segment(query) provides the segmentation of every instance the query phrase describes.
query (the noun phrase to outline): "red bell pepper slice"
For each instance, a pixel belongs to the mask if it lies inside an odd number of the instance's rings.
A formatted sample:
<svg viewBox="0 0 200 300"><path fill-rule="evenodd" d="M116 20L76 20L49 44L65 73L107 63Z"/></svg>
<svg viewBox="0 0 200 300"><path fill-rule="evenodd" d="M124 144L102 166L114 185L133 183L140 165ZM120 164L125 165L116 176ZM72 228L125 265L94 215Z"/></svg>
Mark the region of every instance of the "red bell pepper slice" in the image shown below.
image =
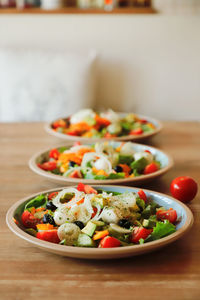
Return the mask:
<svg viewBox="0 0 200 300"><path fill-rule="evenodd" d="M107 236L103 238L100 242L99 247L102 248L110 248L117 247L121 246L121 242L119 240L115 238L110 236Z"/></svg>
<svg viewBox="0 0 200 300"><path fill-rule="evenodd" d="M36 237L39 239L50 242L54 243L58 243L57 244L61 241L60 240L57 233L57 229L51 229L53 230L49 230L41 231L37 232Z"/></svg>

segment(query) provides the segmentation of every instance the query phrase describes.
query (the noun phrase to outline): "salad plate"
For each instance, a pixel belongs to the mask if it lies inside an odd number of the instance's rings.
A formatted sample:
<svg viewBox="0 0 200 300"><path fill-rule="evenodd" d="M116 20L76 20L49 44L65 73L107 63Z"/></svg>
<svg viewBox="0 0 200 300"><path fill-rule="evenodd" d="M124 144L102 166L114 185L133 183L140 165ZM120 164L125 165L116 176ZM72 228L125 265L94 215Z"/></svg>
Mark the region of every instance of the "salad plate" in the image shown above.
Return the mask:
<svg viewBox="0 0 200 300"><path fill-rule="evenodd" d="M162 128L161 122L153 118L138 114L126 113L115 112L111 110L105 111L107 112L98 113L90 109L84 109L70 116L59 119L46 124L45 127L46 132L60 139L63 139L67 141L78 141L86 143L91 141L94 142L102 140L130 141L136 141L150 137L160 132Z"/></svg>
<svg viewBox="0 0 200 300"><path fill-rule="evenodd" d="M156 250L173 242L180 238L192 227L193 221L193 216L189 208L182 203L167 195L145 189L141 191L137 188L118 186L87 186L81 183L77 187L59 188L40 192L22 199L13 205L8 211L6 217L7 224L11 231L18 236L33 245L49 252L64 256L86 259L110 259L126 257L138 255ZM88 198L90 201L102 199L102 194L105 201L111 201L111 208L115 214L105 213L109 206L108 202L100 212L96 212L97 218L89 216L86 221L87 214L83 213L88 207ZM122 199L123 205L129 205L129 223L128 227L122 224L122 221L117 213L118 205ZM97 242L91 230L96 230L87 224L92 222L104 227L109 231L106 236ZM67 196L64 203L62 195L69 196L72 192L76 194L70 200ZM156 211L150 215L142 215L147 213L149 206ZM68 220L72 209L79 207L73 215L73 219ZM138 228L144 231L140 239L137 238ZM67 211L67 222L63 217L63 206ZM114 240L115 245L108 244L108 238ZM131 240L123 242L123 238L128 236ZM78 239L73 240L76 233L78 230ZM80 201L77 196L84 197L84 201ZM123 206L120 211L124 212L122 216L126 214ZM95 231L95 235L100 233L102 231ZM33 216L27 220L27 215ZM112 201L115 201L116 205L114 207ZM44 222L44 217L49 220ZM84 223L82 228L79 223ZM89 239L93 244L88 244ZM83 222L77 222L77 218ZM104 244L107 237L107 245ZM55 225L52 225L52 218ZM118 234L116 239L116 229ZM52 205L56 207L53 210ZM121 231L119 235L119 227ZM110 231L110 226L113 231ZM43 214L41 218L41 211Z"/></svg>
<svg viewBox="0 0 200 300"><path fill-rule="evenodd" d="M160 150L150 146L128 142L123 142L109 141L92 144L86 144L64 145L51 149L46 149L35 154L29 161L29 167L37 174L57 183L64 184L70 183L77 184L80 180L86 184L126 184L130 183L134 185L139 184L153 179L166 173L173 165L173 161L171 157L164 152Z"/></svg>

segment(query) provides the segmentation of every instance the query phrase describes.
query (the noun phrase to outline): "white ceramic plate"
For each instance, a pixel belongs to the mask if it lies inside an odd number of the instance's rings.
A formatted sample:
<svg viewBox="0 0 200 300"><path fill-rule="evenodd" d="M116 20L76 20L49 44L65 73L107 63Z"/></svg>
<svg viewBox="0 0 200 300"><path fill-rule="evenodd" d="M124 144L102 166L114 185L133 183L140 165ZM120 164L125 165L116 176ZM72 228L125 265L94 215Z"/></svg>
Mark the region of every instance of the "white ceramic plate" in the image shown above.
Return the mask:
<svg viewBox="0 0 200 300"><path fill-rule="evenodd" d="M181 237L192 227L193 221L193 216L188 207L179 201L173 198L163 194L148 190L143 189L147 196L152 198L152 200L168 209L171 208L176 209L178 217L180 221L176 227L177 231L170 235L159 240L146 243L147 244L112 248L86 248L67 246L52 243L40 240L30 235L24 231L22 226L15 223L13 219L14 218L20 222L20 217L27 202L34 197L42 193L58 191L64 188L54 189L56 188L47 191L43 191L20 200L11 207L8 211L6 217L7 224L11 231L18 236L37 247L49 252L64 256L86 259L110 259L126 257L138 255L158 249L167 245L170 243L175 241ZM94 188L98 188L109 191L122 192L128 191L132 192L136 192L140 189L136 188L117 186L93 186Z"/></svg>
<svg viewBox="0 0 200 300"><path fill-rule="evenodd" d="M153 118L152 118L138 114L137 115L140 119L144 119L154 124L155 126L155 130L151 132L144 133L140 135L129 135L120 137L104 138L86 138L77 136L73 136L57 132L52 129L52 125L54 121L46 124L45 127L46 132L60 139L62 139L68 141L72 141L74 142L79 141L82 143L88 143L100 141L106 141L110 140L121 141L136 141L150 137L160 132L163 126L162 125L159 121ZM117 113L122 117L123 117L128 114L126 113Z"/></svg>
<svg viewBox="0 0 200 300"><path fill-rule="evenodd" d="M131 183L131 185L135 185L140 184L144 182L149 181L164 174L169 171L169 170L173 165L173 161L171 157L162 151L156 148L144 145L133 143L133 149L137 152L141 151L148 150L152 153L161 164L161 169L155 172L150 174L137 176L132 178L114 179L101 180L87 179L72 178L54 174L43 170L36 165L42 162L52 148L41 151L37 153L29 160L29 165L30 169L39 175L45 177L50 180L57 183L62 184L70 183L71 184L76 184L81 181L86 184L126 184ZM109 143L115 147L118 147L122 142L111 142Z"/></svg>

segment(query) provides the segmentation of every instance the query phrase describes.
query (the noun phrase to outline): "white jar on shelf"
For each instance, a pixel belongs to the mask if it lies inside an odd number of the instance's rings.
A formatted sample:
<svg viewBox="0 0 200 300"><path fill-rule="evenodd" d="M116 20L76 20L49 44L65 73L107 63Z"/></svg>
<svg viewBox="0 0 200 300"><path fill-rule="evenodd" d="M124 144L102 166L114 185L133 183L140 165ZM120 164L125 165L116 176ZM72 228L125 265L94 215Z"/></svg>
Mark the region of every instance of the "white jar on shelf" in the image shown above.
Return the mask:
<svg viewBox="0 0 200 300"><path fill-rule="evenodd" d="M91 0L78 0L77 3L78 7L82 9L87 9L93 7L92 2Z"/></svg>
<svg viewBox="0 0 200 300"><path fill-rule="evenodd" d="M64 1L60 0L41 0L41 8L47 10L49 10L58 9L62 7L62 2Z"/></svg>

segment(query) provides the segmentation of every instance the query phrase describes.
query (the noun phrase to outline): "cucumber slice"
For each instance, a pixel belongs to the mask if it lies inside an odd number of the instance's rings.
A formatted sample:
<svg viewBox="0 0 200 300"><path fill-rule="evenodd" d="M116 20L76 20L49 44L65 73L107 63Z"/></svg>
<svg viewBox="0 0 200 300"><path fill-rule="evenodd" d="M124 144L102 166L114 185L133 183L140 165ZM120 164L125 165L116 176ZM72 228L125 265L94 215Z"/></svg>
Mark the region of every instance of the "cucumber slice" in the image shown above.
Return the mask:
<svg viewBox="0 0 200 300"><path fill-rule="evenodd" d="M82 233L80 234L79 235L77 241L76 246L81 247L95 247L95 243L94 242L87 234Z"/></svg>
<svg viewBox="0 0 200 300"><path fill-rule="evenodd" d="M131 230L124 228L121 227L116 224L112 223L111 222L110 227L111 229L118 233L123 234L127 234L133 232Z"/></svg>

